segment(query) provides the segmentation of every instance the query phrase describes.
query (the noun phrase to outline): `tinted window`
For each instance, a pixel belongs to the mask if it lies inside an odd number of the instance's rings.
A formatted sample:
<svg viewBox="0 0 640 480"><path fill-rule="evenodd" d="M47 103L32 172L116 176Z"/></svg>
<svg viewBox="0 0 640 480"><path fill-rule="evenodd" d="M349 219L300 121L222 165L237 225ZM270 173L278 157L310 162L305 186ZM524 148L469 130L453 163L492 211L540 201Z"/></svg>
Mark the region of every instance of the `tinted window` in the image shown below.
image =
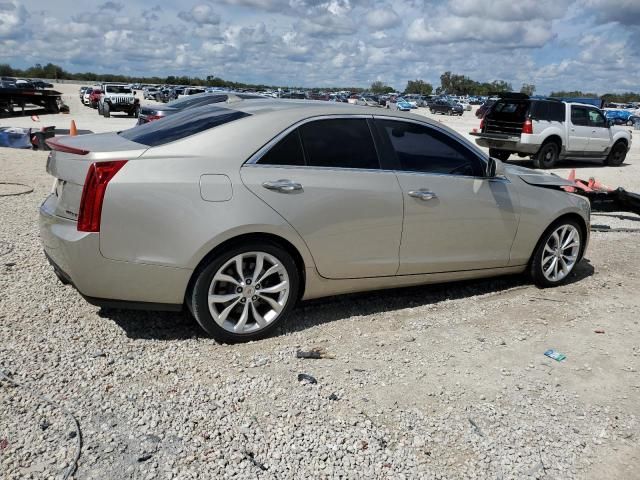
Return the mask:
<svg viewBox="0 0 640 480"><path fill-rule="evenodd" d="M585 126L589 126L589 121L587 112L587 108L582 107L571 106L571 121L574 125Z"/></svg>
<svg viewBox="0 0 640 480"><path fill-rule="evenodd" d="M298 130L296 129L290 133L283 139L279 142L264 155L260 159L257 163L271 165L305 165L304 156L301 145Z"/></svg>
<svg viewBox="0 0 640 480"><path fill-rule="evenodd" d="M363 119L332 119L314 121L303 125L299 128L303 144L307 165L312 166L371 169L379 169L379 164L372 138L367 122Z"/></svg>
<svg viewBox="0 0 640 480"><path fill-rule="evenodd" d="M202 107L186 110L158 121L152 122L119 132L122 137L151 147L166 144L204 131L229 122L248 116L249 114L220 107L207 105Z"/></svg>
<svg viewBox="0 0 640 480"><path fill-rule="evenodd" d="M473 176L479 176L483 174L479 161L473 153L452 138L431 128L411 123L388 120L378 120L377 122L383 135L388 139L394 150L400 169L406 171Z"/></svg>
<svg viewBox="0 0 640 480"><path fill-rule="evenodd" d="M565 118L566 104L562 102L548 102L548 121L555 121L564 122Z"/></svg>
<svg viewBox="0 0 640 480"><path fill-rule="evenodd" d="M604 116L598 110L590 109L588 111L590 125L594 127L605 128L606 126L606 122Z"/></svg>

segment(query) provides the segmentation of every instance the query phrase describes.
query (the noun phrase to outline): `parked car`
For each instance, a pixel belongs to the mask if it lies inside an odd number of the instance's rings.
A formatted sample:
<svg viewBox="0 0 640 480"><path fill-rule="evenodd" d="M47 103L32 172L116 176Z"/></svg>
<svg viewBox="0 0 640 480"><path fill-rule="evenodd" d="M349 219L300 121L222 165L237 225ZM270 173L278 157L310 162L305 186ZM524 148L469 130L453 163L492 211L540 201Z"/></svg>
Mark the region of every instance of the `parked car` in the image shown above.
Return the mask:
<svg viewBox="0 0 640 480"><path fill-rule="evenodd" d="M396 97L395 99L391 98L387 104L388 108L393 110L406 111L410 111L413 107L411 103L407 101L402 97Z"/></svg>
<svg viewBox="0 0 640 480"><path fill-rule="evenodd" d="M93 88L90 93L89 96L89 104L92 108L97 109L100 99L102 95L102 90L98 88Z"/></svg>
<svg viewBox="0 0 640 480"><path fill-rule="evenodd" d="M632 117L636 117L631 111L625 110L606 110L605 113L606 118L616 125L627 125L631 126L635 123Z"/></svg>
<svg viewBox="0 0 640 480"><path fill-rule="evenodd" d="M631 146L631 133L626 129L610 125L602 111L592 105L564 102L554 99L533 99L524 94L514 93L505 93L501 99L497 101L483 118L478 132L472 132L478 145L489 148L490 155L503 161L507 160L511 154L516 153L520 156L530 156L536 168L552 168L560 159L582 159L601 160L607 165L617 166L623 163Z"/></svg>
<svg viewBox="0 0 640 480"><path fill-rule="evenodd" d="M475 114L477 118L483 118L485 114L486 114L496 101L495 99L490 99L486 101L477 109Z"/></svg>
<svg viewBox="0 0 640 480"><path fill-rule="evenodd" d="M44 80L34 79L36 80L31 80L31 82L36 89L44 89L53 88L53 84L43 81Z"/></svg>
<svg viewBox="0 0 640 480"><path fill-rule="evenodd" d="M431 103L429 107L431 113L434 114L440 113L448 115L458 115L462 116L464 111L462 105L451 100L439 99Z"/></svg>
<svg viewBox="0 0 640 480"><path fill-rule="evenodd" d="M154 87L151 87L143 89L143 99L148 100L154 100L156 99L156 95L159 90L158 88Z"/></svg>
<svg viewBox="0 0 640 480"><path fill-rule="evenodd" d="M81 100L82 100L83 105L88 106L90 106L90 94L92 93L93 89L94 88L90 87L85 90Z"/></svg>
<svg viewBox="0 0 640 480"><path fill-rule="evenodd" d="M140 125L164 118L187 109L199 107L210 104L224 102L228 100L230 96L239 99L260 99L267 98L259 95L229 92L223 93L203 93L178 99L163 105L147 105L140 108L137 125Z"/></svg>
<svg viewBox="0 0 640 480"><path fill-rule="evenodd" d="M564 283L583 256L589 237L589 201L559 189L568 182L549 174L502 164L449 128L422 116L389 111L364 115L363 107L325 102L292 102L264 99L203 106L178 113L167 119L118 132L51 139L47 171L56 178L54 190L40 206L40 236L47 257L63 283L70 283L91 303L109 307L180 310L186 305L203 329L223 343L247 341L267 336L290 315L297 301L351 292L528 272L537 286L548 287Z"/></svg>
<svg viewBox="0 0 640 480"><path fill-rule="evenodd" d="M462 107L464 111L471 111L472 107L471 104L462 100L457 100L453 102L457 104L458 104Z"/></svg>
<svg viewBox="0 0 640 480"><path fill-rule="evenodd" d="M187 96L196 95L198 94L205 93L205 88L203 87L188 87L187 89L186 87L178 97L179 98L181 98Z"/></svg>
<svg viewBox="0 0 640 480"><path fill-rule="evenodd" d="M104 83L101 87L102 94L98 103L98 113L108 118L114 112L125 112L130 116L138 116L140 109L140 105L139 101L135 96L136 94L128 85Z"/></svg>
<svg viewBox="0 0 640 480"><path fill-rule="evenodd" d="M83 100L86 90L93 88L91 87L85 86L81 86L79 90L79 95L80 101L84 103L84 100Z"/></svg>

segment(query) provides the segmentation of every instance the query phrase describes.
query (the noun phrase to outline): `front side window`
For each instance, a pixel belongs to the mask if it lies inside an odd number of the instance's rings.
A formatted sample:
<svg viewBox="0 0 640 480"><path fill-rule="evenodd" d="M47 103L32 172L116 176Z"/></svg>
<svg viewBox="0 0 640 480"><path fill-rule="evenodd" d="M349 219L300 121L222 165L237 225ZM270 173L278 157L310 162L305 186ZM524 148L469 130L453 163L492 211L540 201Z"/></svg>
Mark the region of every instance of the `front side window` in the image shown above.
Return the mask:
<svg viewBox="0 0 640 480"><path fill-rule="evenodd" d="M434 129L422 125L392 120L375 120L384 138L388 140L395 154L400 170L404 171L467 176L483 176L483 171L480 160L469 150L463 145L447 135Z"/></svg>
<svg viewBox="0 0 640 480"><path fill-rule="evenodd" d="M579 126L589 126L589 119L587 109L583 107L573 106L571 108L571 120L572 124Z"/></svg>
<svg viewBox="0 0 640 480"><path fill-rule="evenodd" d="M604 117L600 111L593 109L589 109L588 112L590 125L593 127L604 128L606 127L606 122Z"/></svg>
<svg viewBox="0 0 640 480"><path fill-rule="evenodd" d="M379 162L369 127L365 119L324 119L310 122L302 125L299 129L307 165L312 166L342 168L379 169Z"/></svg>

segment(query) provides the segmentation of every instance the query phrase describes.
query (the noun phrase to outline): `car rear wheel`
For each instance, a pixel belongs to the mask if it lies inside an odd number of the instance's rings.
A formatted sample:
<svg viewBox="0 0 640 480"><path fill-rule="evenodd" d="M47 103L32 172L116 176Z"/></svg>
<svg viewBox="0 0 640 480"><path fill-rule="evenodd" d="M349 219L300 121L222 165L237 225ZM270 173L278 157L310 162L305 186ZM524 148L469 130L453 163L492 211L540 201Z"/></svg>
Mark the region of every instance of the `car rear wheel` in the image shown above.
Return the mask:
<svg viewBox="0 0 640 480"><path fill-rule="evenodd" d="M618 166L622 164L626 158L627 150L627 146L622 142L617 142L613 147L611 151L605 161L605 164L609 166Z"/></svg>
<svg viewBox="0 0 640 480"><path fill-rule="evenodd" d="M266 243L251 243L234 248L215 258L199 273L190 295L190 304L194 317L203 329L218 341L228 343L244 342L263 338L273 331L287 316L293 308L298 298L299 282L299 274L293 259L285 250L274 244Z"/></svg>
<svg viewBox="0 0 640 480"><path fill-rule="evenodd" d="M552 287L564 283L579 260L583 242L581 228L574 220L566 219L555 223L545 231L536 249L530 265L530 274L535 284L542 288Z"/></svg>
<svg viewBox="0 0 640 480"><path fill-rule="evenodd" d="M548 142L543 144L537 154L532 158L533 162L535 168L542 169L548 169L553 167L557 163L559 156L559 149L558 145L554 142Z"/></svg>

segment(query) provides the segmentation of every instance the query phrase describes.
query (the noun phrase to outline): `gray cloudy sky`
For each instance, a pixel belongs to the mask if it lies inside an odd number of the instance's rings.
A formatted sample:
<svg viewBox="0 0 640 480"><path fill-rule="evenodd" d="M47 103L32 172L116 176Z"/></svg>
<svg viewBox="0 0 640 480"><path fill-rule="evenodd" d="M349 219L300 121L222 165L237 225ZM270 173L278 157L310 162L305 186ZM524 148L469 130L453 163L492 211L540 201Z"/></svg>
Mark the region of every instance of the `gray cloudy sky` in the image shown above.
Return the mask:
<svg viewBox="0 0 640 480"><path fill-rule="evenodd" d="M505 79L518 89L523 82L536 84L538 93L547 93L552 89L576 89L599 92L640 90L638 67L640 59L640 0L394 0L195 0L167 1L116 0L104 2L61 0L0 0L0 62L25 67L37 63L54 62L69 70L148 75L216 75L229 80L271 84L313 86L324 85L365 86L378 79L402 89L408 79L420 78L439 85L439 75L447 70L483 81Z"/></svg>

